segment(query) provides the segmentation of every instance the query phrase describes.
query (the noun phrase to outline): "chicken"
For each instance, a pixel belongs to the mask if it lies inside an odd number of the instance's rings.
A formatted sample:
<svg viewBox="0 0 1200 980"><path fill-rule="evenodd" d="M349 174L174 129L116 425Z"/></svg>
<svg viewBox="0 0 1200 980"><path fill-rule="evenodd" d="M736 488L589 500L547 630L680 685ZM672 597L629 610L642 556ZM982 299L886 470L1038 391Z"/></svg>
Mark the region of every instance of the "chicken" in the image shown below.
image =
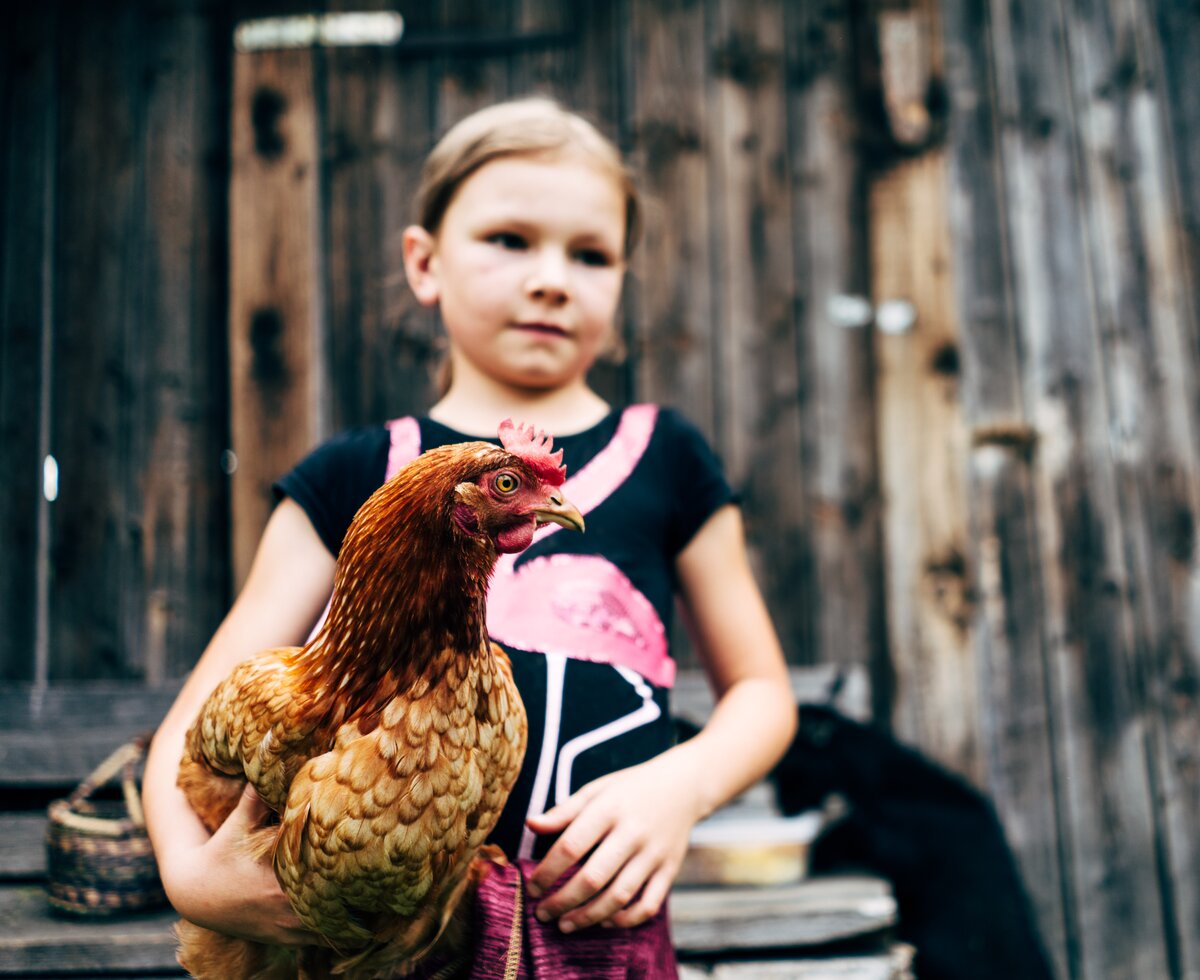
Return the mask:
<svg viewBox="0 0 1200 980"><path fill-rule="evenodd" d="M241 664L214 690L189 731L177 782L207 827L214 830L234 808L247 780L280 819L253 842L261 856L273 852L275 874L302 922L325 943L302 951L233 940L184 921L179 924L180 962L197 977L338 975L350 978L402 975L424 958L463 958L474 885L487 870L479 849L493 828L522 765L527 721L506 654L487 638L485 609L488 580L498 557L528 548L538 526L548 522L583 531L583 517L560 493L566 472L546 435L505 421L500 427L502 449L479 441L432 449L402 469L363 505L348 530L340 553L328 618L306 646L266 650Z"/></svg>

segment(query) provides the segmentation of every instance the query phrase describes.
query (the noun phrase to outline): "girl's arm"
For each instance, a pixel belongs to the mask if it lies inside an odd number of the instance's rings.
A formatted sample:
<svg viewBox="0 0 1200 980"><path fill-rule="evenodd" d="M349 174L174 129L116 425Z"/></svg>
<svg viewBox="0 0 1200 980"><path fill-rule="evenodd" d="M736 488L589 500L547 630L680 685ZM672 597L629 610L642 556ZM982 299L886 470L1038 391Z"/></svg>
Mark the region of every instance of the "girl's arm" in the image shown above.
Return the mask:
<svg viewBox="0 0 1200 980"><path fill-rule="evenodd" d="M797 718L783 653L747 560L740 511L730 504L711 516L676 560L684 615L718 699L706 727L695 737L642 764L592 781L565 802L528 822L537 833L563 832L531 877L531 894L537 895L549 888L571 865L588 858L570 880L537 906L542 921L558 918L564 932L596 924L634 926L654 916L665 899L685 855L692 825L762 778L782 756L794 734Z"/></svg>
<svg viewBox="0 0 1200 980"><path fill-rule="evenodd" d="M228 934L277 943L302 943L306 936L276 880L269 861L252 861L240 845L247 831L263 822L267 809L250 790L216 834L210 836L175 783L187 731L210 692L241 661L265 648L301 644L322 610L331 592L335 563L300 506L287 497L276 508L267 525L245 585L156 732L146 762L143 795L147 826L168 898L179 914L195 923Z"/></svg>

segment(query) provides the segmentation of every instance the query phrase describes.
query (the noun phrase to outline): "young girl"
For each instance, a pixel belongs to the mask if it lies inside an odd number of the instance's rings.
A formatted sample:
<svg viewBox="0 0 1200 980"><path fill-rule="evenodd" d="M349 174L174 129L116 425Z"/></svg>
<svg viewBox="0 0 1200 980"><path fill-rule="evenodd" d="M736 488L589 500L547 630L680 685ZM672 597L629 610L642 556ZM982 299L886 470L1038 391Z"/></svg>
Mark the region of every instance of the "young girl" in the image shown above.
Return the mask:
<svg viewBox="0 0 1200 980"><path fill-rule="evenodd" d="M672 411L641 405L614 412L586 383L587 372L614 335L614 320L639 211L633 185L616 149L587 122L544 99L495 105L464 120L448 132L429 157L417 197L418 223L404 231L405 272L419 302L438 307L449 339L450 385L428 416L350 432L316 450L277 484L281 499L266 528L246 584L155 736L145 775L146 816L167 893L181 915L208 928L274 943L306 940L268 865L245 858L238 842L265 817L252 791L210 839L174 784L186 730L209 692L238 662L263 648L304 643L328 600L341 539L357 508L395 469L426 448L494 435L506 416L544 428L564 451L570 497L586 514L585 535L549 534L496 572L489 599L489 632L508 651L530 720L525 766L492 839L511 857L536 859L527 889L538 918L568 933L596 926L631 927L666 919L660 912L685 853L692 825L764 775L791 741L795 715L781 649L748 566L739 511L712 452L695 429ZM675 746L666 706L675 668L666 647L667 623L676 596L718 698L702 734Z"/></svg>

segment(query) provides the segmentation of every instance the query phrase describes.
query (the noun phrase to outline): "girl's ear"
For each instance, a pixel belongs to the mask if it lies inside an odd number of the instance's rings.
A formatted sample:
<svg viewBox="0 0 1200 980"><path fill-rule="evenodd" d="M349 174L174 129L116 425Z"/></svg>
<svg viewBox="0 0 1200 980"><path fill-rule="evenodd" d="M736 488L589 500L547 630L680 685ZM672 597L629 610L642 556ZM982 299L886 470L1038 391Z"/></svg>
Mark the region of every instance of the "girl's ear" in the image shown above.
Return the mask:
<svg viewBox="0 0 1200 980"><path fill-rule="evenodd" d="M413 225L406 228L403 233L403 254L406 277L415 296L422 305L431 306L437 303L440 293L439 285L433 264L435 249L435 239L424 227Z"/></svg>

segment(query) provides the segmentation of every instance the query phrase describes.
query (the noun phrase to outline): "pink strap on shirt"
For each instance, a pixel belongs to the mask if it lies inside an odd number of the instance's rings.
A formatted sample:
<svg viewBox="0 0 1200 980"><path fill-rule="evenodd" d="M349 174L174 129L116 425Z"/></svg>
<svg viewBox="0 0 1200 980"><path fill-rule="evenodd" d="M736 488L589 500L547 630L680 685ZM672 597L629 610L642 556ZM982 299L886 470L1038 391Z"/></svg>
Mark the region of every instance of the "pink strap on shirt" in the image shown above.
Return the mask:
<svg viewBox="0 0 1200 980"><path fill-rule="evenodd" d="M659 687L671 687L677 667L669 655L665 629L652 604L613 563L598 555L554 554L525 561L516 569L517 555L501 555L488 593L488 632L497 642L526 650L628 667ZM656 405L634 405L624 410L612 441L563 485L564 495L585 515L595 509L628 479L648 447L657 419ZM549 523L536 532L534 543L562 529Z"/></svg>
<svg viewBox="0 0 1200 980"><path fill-rule="evenodd" d="M420 455L421 451L419 423L415 417L407 416L386 422L386 426L390 434L390 445L385 474L385 482L406 465Z"/></svg>

